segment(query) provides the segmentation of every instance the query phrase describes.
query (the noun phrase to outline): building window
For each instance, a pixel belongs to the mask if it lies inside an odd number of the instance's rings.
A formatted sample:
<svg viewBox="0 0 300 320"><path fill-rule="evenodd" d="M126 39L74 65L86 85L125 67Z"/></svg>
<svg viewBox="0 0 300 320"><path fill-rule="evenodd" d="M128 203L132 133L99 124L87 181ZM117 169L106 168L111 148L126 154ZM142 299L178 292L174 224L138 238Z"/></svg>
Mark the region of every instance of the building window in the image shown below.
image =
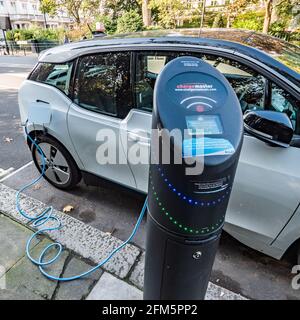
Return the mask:
<svg viewBox="0 0 300 320"><path fill-rule="evenodd" d="M27 10L27 3L22 3L22 8L23 10Z"/></svg>
<svg viewBox="0 0 300 320"><path fill-rule="evenodd" d="M4 2L2 1L0 1L0 7L4 7Z"/></svg>
<svg viewBox="0 0 300 320"><path fill-rule="evenodd" d="M34 11L37 11L37 5L33 4L32 7Z"/></svg>

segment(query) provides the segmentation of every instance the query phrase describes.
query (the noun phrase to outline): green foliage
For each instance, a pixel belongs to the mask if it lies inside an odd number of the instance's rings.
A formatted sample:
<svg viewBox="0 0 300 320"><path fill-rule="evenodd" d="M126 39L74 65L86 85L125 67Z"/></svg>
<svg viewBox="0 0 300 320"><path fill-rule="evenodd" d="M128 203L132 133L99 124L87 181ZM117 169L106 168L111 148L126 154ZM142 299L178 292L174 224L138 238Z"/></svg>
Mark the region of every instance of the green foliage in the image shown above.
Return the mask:
<svg viewBox="0 0 300 320"><path fill-rule="evenodd" d="M300 32L298 31L293 32L289 31L286 30L286 24L283 22L273 22L275 23L271 24L269 33L272 35L290 42L292 42L298 45L299 45L300 41Z"/></svg>
<svg viewBox="0 0 300 320"><path fill-rule="evenodd" d="M78 26L83 22L90 19L91 17L95 16L98 12L100 4L100 0L57 0L58 2L58 6L65 9L68 13L70 17L73 17L75 21Z"/></svg>
<svg viewBox="0 0 300 320"><path fill-rule="evenodd" d="M140 0L106 0L105 5L105 6L108 10L112 12L112 17L113 19L120 16L125 12L128 12L133 10L139 12L137 13L142 14L141 9L141 5Z"/></svg>
<svg viewBox="0 0 300 320"><path fill-rule="evenodd" d="M280 19L288 19L292 17L293 15L293 7L297 5L300 5L300 1L294 0L280 0L282 1L278 1L278 2L275 6L276 13L280 16Z"/></svg>
<svg viewBox="0 0 300 320"><path fill-rule="evenodd" d="M56 15L57 11L57 5L56 0L40 0L40 10L42 13L49 14L51 16L52 16Z"/></svg>
<svg viewBox="0 0 300 320"><path fill-rule="evenodd" d="M252 30L260 31L263 29L264 17L264 12L258 11L248 11L246 12L238 15L233 22L232 25L234 28L238 28Z"/></svg>
<svg viewBox="0 0 300 320"><path fill-rule="evenodd" d="M220 13L216 15L213 21L212 28L222 28L226 26L226 23L222 13Z"/></svg>
<svg viewBox="0 0 300 320"><path fill-rule="evenodd" d="M143 29L143 23L142 16L135 10L131 10L127 12L126 12L121 16L118 18L117 23L117 33L135 32Z"/></svg>
<svg viewBox="0 0 300 320"><path fill-rule="evenodd" d="M29 40L48 41L62 41L64 37L65 31L62 29L44 29L36 27L29 29L16 29L8 31L6 34L9 41L23 41Z"/></svg>
<svg viewBox="0 0 300 320"><path fill-rule="evenodd" d="M201 14L199 11L194 11L196 10L189 12L188 18L183 21L183 23L182 27L185 28L198 28L200 26Z"/></svg>
<svg viewBox="0 0 300 320"><path fill-rule="evenodd" d="M117 21L116 19L112 19L111 17L107 15L105 15L97 17L92 25L92 29L94 30L96 26L96 22L102 22L105 28L105 33L108 34L113 34L116 32L117 28Z"/></svg>
<svg viewBox="0 0 300 320"><path fill-rule="evenodd" d="M149 8L156 12L157 14L157 21L162 27L167 28L175 28L177 20L181 15L182 17L185 7L182 1L180 0L151 0L149 3Z"/></svg>

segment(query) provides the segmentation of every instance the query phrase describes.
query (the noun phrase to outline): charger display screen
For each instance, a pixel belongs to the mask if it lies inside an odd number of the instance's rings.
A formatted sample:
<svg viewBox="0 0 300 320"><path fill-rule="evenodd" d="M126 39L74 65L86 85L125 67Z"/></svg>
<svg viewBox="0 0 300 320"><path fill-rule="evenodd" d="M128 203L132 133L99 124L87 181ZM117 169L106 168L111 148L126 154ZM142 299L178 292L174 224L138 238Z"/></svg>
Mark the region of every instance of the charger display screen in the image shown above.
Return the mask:
<svg viewBox="0 0 300 320"><path fill-rule="evenodd" d="M193 134L193 133L200 132L202 131L204 135L218 135L223 134L223 129L220 118L218 115L195 115L191 116L186 116L186 122L188 130Z"/></svg>

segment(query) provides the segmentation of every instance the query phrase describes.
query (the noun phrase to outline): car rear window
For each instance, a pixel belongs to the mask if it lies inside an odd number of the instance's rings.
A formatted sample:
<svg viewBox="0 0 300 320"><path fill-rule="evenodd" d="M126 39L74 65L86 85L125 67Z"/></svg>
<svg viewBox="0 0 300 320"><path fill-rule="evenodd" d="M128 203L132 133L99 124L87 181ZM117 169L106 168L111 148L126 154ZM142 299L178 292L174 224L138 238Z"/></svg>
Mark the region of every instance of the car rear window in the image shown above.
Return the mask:
<svg viewBox="0 0 300 320"><path fill-rule="evenodd" d="M55 87L62 91L67 95L69 94L69 86L71 75L73 63L71 62L62 64L44 63L39 63L30 75L28 79L34 81L44 83Z"/></svg>

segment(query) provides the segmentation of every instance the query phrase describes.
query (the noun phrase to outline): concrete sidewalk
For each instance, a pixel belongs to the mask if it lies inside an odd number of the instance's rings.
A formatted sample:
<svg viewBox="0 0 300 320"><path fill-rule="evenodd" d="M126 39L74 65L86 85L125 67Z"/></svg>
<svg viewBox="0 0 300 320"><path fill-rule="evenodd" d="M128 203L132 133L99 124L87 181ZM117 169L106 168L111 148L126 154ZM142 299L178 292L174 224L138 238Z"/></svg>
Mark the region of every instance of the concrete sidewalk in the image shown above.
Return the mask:
<svg viewBox="0 0 300 320"><path fill-rule="evenodd" d="M0 300L7 299L47 299L51 300L72 299L104 300L109 299L115 300L122 299L129 300L142 299L144 259L144 252L139 248L133 245L128 245L118 253L101 269L84 278L70 282L57 282L46 279L40 272L37 266L33 265L25 255L25 248L27 240L32 234L34 227L18 214L15 209L15 190L0 184L0 238L0 276ZM34 258L38 257L43 248L53 240L61 243L65 249L57 262L45 269L51 274L62 277L68 277L79 274L91 268L108 255L122 241L109 234L100 231L79 221L64 213L54 210L54 215L60 219L64 227L62 229L50 232L36 240L31 249L31 253ZM207 293L206 299L213 300L239 300L245 298L226 289L210 283ZM23 195L21 202L22 208L32 215L44 209L45 205L39 201ZM51 222L47 222L47 226L51 226Z"/></svg>

